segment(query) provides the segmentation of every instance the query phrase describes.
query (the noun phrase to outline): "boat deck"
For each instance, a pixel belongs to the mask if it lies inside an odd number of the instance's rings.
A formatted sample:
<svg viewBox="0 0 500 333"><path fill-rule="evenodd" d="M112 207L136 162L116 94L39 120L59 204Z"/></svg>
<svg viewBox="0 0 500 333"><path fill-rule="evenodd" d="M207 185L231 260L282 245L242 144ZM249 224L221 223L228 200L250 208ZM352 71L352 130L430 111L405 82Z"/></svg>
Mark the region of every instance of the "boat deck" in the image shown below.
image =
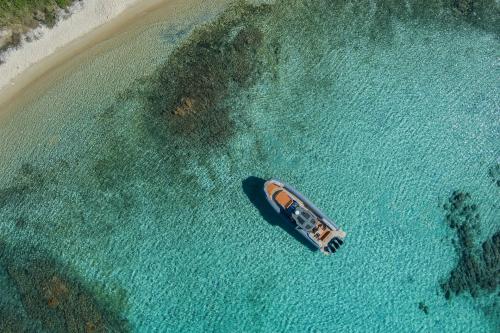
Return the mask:
<svg viewBox="0 0 500 333"><path fill-rule="evenodd" d="M339 229L339 230L329 228L327 225L323 223L319 220L317 220L316 228L315 226L310 233L318 242L325 244L327 244L335 237L342 239L346 236L345 232Z"/></svg>
<svg viewBox="0 0 500 333"><path fill-rule="evenodd" d="M308 230L303 229L303 231L307 233L312 241L319 247L321 251L328 254L325 249L334 238L338 238L342 240L346 237L346 233L329 221L324 221L322 217L313 214L315 217L315 224L313 228ZM277 210L279 205L283 210L287 210L293 203L295 201L301 206L306 208L309 210L308 206L301 200L291 193L279 183L269 182L265 189L268 198L278 205L276 208Z"/></svg>

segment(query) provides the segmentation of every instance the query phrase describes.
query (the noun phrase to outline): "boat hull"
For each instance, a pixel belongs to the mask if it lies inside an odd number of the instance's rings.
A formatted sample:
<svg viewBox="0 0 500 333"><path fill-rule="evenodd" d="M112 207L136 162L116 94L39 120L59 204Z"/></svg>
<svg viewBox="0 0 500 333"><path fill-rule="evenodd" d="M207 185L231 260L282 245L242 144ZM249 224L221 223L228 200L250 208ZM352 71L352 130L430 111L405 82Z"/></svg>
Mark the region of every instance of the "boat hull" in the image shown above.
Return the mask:
<svg viewBox="0 0 500 333"><path fill-rule="evenodd" d="M264 191L268 202L275 211L290 223L294 224L296 231L309 241L315 247L319 249L326 254L330 254L336 251L345 238L346 234L328 217L307 198L301 193L293 187L276 179L270 179L264 183ZM287 196L292 201L305 208L316 217L317 226L326 230L326 234L331 233L326 237L326 241L315 234L301 227L291 218L289 213L283 200L279 201L279 197L281 192L285 193L286 195L281 194L281 196Z"/></svg>

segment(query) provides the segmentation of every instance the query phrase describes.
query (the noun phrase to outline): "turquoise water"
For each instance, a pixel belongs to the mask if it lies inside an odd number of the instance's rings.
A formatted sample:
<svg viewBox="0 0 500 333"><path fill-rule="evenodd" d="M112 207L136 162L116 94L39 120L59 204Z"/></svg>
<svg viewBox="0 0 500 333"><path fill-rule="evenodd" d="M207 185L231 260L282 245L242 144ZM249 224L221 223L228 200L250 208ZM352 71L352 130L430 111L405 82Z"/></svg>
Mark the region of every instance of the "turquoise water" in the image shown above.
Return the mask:
<svg viewBox="0 0 500 333"><path fill-rule="evenodd" d="M472 230L473 254L480 258L480 244L499 231L499 189L488 171L500 162L500 135L498 35L494 3L475 4L476 17L462 7L456 10L438 2L400 5L378 0L369 4L319 1L314 4L292 1L266 6L233 6L217 16L208 8L182 22L156 21L122 36L88 55L0 125L2 173L0 195L0 285L7 291L0 304L1 330L187 332L323 332L327 331L372 332L384 331L491 332L499 330L498 289L483 289L473 298L468 287L446 299L442 286L466 249L452 243L456 231L447 225L443 206L455 190L471 193L469 201L479 206L478 228ZM296 186L349 233L343 249L330 258L310 250L267 211L261 199L259 178L278 177Z"/></svg>

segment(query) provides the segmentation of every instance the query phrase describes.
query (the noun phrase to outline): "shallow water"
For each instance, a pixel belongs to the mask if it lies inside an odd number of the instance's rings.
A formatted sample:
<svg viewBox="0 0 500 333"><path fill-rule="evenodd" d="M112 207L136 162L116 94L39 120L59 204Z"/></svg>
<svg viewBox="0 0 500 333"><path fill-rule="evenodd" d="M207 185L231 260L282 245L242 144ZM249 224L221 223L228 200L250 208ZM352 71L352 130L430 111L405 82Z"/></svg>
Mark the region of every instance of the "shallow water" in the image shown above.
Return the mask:
<svg viewBox="0 0 500 333"><path fill-rule="evenodd" d="M217 19L208 7L182 22L155 20L92 50L0 124L0 180L1 276L9 296L2 301L0 315L16 325L15 313L29 328L56 330L71 320L87 328L90 321L99 330L195 332L207 331L244 332L403 331L487 332L499 329L497 291L482 290L476 298L466 291L447 300L440 286L458 262L454 231L446 225L444 205L454 190L467 191L479 209L479 229L473 231L475 247L499 230L499 190L487 171L500 162L498 31L487 15L480 23L442 4L401 6L381 1L366 4L320 1L312 5L295 1L271 6L229 9ZM259 178L279 177L296 186L349 233L343 248L331 258L309 250L267 211L260 195ZM67 290L81 290L94 312L82 314L82 305ZM195 101L186 115L172 114L189 97ZM48 312L44 302L30 302L23 294L47 299ZM418 307L420 302L429 308L427 314ZM20 273L27 266L28 277ZM190 34L195 25L203 27Z"/></svg>

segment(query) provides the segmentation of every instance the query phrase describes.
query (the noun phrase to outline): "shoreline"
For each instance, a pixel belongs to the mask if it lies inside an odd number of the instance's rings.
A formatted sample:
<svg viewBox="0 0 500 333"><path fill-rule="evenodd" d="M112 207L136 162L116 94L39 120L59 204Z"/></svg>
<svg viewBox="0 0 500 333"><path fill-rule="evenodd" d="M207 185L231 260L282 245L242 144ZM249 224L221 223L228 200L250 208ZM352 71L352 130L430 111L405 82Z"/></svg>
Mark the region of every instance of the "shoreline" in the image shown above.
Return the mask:
<svg viewBox="0 0 500 333"><path fill-rule="evenodd" d="M68 18L61 21L51 29L45 27L37 29L43 29L43 35L40 39L27 43L23 43L21 47L9 51L4 63L0 65L0 112L29 86L42 78L44 74L58 67L88 48L108 39L116 33L145 14L168 2L176 3L176 1L168 0L133 0L111 1L104 4L99 0L86 0L84 6ZM95 13L100 10L100 14Z"/></svg>

